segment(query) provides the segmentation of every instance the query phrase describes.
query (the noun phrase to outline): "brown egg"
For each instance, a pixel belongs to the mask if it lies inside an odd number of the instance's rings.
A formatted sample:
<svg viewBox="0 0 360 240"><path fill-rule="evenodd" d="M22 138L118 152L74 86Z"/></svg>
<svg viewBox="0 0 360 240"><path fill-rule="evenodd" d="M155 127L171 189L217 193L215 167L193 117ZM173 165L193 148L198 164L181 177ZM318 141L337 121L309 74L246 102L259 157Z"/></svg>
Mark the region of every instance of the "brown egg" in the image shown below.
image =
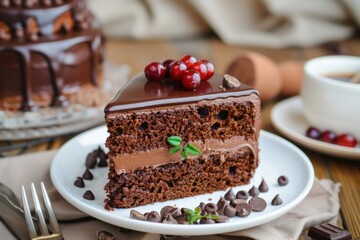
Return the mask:
<svg viewBox="0 0 360 240"><path fill-rule="evenodd" d="M300 91L303 80L304 75L303 68L304 63L299 61L287 61L279 63L279 68L281 75L283 83L283 86L281 92L281 96L286 97L297 95L301 92Z"/></svg>
<svg viewBox="0 0 360 240"><path fill-rule="evenodd" d="M251 52L247 52L237 57L230 65L227 71L227 73L234 76L241 82L251 86L258 90L260 94L260 98L263 103L273 100L274 98L278 96L282 88L282 81L279 69L275 62L263 55L257 53Z"/></svg>

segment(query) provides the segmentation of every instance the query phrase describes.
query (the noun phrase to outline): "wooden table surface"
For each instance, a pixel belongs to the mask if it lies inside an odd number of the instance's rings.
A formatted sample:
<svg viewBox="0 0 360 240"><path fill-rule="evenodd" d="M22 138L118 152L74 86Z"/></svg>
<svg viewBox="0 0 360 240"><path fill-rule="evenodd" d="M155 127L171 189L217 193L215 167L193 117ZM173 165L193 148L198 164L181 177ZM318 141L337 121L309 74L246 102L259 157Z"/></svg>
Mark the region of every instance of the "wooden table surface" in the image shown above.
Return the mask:
<svg viewBox="0 0 360 240"><path fill-rule="evenodd" d="M131 68L130 77L143 70L148 63L154 61L161 61L168 58L180 58L185 54L190 54L211 60L216 67L216 71L224 74L228 66L239 54L245 51L254 51L265 55L277 62L288 60L306 60L317 56L343 53L360 56L360 41L356 39L346 41L339 44L332 44L327 47L321 46L307 49L289 48L277 50L273 49L225 45L218 39L211 37L197 39L170 41L143 41L119 40L107 40L107 60L119 64L126 64ZM313 164L317 178L329 178L336 182L341 182L340 202L341 204L340 217L340 224L351 232L354 238L360 238L360 159L356 160L349 160L325 155L299 146L306 154L310 159ZM262 105L262 129L272 132L276 134L280 135L274 128L271 123L270 115L272 107L282 99L275 99L274 101ZM33 146L26 151L40 151L48 149L57 149L76 133L59 138L53 139L49 142Z"/></svg>

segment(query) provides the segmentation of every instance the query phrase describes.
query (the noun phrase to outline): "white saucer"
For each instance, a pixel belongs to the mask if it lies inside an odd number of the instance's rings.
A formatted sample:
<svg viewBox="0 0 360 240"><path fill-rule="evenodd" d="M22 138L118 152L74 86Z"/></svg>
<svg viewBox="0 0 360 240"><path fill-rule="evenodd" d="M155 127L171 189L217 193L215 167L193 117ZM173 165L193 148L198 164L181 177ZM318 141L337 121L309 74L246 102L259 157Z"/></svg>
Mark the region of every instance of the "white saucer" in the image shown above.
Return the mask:
<svg viewBox="0 0 360 240"><path fill-rule="evenodd" d="M297 143L306 147L313 150L333 156L357 160L360 160L360 149L359 144L356 148L345 147L316 140L306 137L305 132L310 126L303 113L302 108L302 102L300 97L296 96L282 101L274 106L271 113L271 119L274 126L280 133Z"/></svg>
<svg viewBox="0 0 360 240"><path fill-rule="evenodd" d="M258 186L264 177L269 186L269 192L259 194L268 204L265 210L261 212L253 212L247 218L233 217L229 223L188 225L156 223L130 219L130 209L116 209L112 211L105 210L103 202L105 198L105 193L103 189L107 181L108 168L95 168L92 172L95 178L91 181L85 181L85 188L77 188L73 184L77 176L81 176L85 169L85 159L88 153L100 146L105 149L104 142L108 135L106 127L102 126L88 131L77 136L62 146L52 161L50 173L53 184L58 191L67 201L80 210L103 221L126 228L145 232L175 235L198 235L215 234L240 230L260 225L280 217L295 207L307 196L313 184L314 178L313 166L307 156L298 148L284 139L265 131L261 131L259 143L261 149L260 156L260 164L250 184L233 188L235 193L240 190L249 190L253 185ZM206 194L133 208L142 213L149 212L154 210L160 212L161 208L168 205L193 209L198 206L200 202L212 202L217 203L220 197L225 195L226 191L218 191L210 194ZM289 184L282 187L278 185L277 178L282 175L286 175L289 179ZM280 194L283 204L278 206L272 206L270 203L276 194ZM92 201L84 199L83 195L86 190L91 190L96 198Z"/></svg>

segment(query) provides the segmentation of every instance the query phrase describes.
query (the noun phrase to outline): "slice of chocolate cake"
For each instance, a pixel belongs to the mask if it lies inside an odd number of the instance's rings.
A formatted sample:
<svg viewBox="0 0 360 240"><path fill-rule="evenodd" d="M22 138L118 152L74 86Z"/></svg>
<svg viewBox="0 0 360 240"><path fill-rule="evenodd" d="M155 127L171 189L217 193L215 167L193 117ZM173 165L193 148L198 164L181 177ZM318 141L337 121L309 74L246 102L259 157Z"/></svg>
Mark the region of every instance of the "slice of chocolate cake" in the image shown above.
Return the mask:
<svg viewBox="0 0 360 240"><path fill-rule="evenodd" d="M224 75L215 74L207 81L202 82L197 91L189 91L169 81L148 81L143 74L139 74L130 81L105 108L105 115L109 136L105 142L109 150L109 181L104 188L107 194L105 205L106 209L119 208L126 208L217 191L230 187L249 183L259 163L258 154L258 142L260 126L260 101L257 91L246 85L233 83L231 77L227 75L230 81L223 85ZM198 155L191 150L184 154L184 149L190 146L194 146L202 152ZM173 145L169 144L168 137L180 137L182 141ZM174 153L168 152L174 149L174 145L178 145L178 151Z"/></svg>

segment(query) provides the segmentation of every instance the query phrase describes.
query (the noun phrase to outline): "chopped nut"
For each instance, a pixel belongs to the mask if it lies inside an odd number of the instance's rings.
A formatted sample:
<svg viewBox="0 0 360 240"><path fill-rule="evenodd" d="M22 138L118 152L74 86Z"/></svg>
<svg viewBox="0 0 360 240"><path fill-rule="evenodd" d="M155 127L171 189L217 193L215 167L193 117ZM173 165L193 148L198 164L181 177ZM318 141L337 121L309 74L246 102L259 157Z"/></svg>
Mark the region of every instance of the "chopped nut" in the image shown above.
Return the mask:
<svg viewBox="0 0 360 240"><path fill-rule="evenodd" d="M232 76L228 74L224 74L223 83L223 87L228 88L236 88L241 86L241 85L240 81L233 76Z"/></svg>

